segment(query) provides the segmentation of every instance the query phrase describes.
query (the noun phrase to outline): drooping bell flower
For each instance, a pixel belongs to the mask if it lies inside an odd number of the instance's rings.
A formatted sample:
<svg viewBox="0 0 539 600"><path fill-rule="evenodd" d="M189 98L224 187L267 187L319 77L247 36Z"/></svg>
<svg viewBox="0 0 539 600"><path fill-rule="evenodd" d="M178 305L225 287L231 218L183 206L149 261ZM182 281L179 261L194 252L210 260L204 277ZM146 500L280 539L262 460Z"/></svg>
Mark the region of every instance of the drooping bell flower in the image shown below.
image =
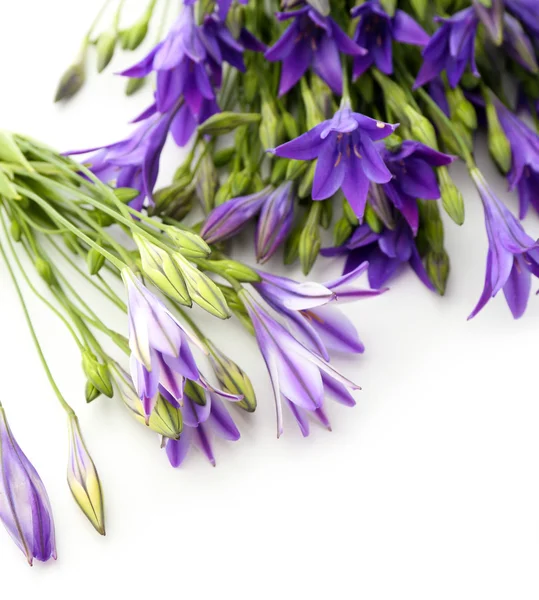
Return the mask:
<svg viewBox="0 0 539 600"><path fill-rule="evenodd" d="M502 288L506 299L514 318L520 318L525 311L530 294L531 282L531 275L539 276L539 243L526 234L520 223L496 196L478 169L472 169L471 175L479 192L484 209L486 230L489 243L484 289L478 303L468 318L473 318Z"/></svg>
<svg viewBox="0 0 539 600"><path fill-rule="evenodd" d="M416 236L419 223L419 213L417 199L430 200L438 199L441 195L434 168L449 164L454 161L455 157L434 150L428 146L416 141L405 140L396 152L384 148L383 155L385 163L394 177L382 187L387 197L404 217Z"/></svg>
<svg viewBox="0 0 539 600"><path fill-rule="evenodd" d="M475 63L475 39L480 20L474 7L469 7L454 14L451 18L444 19L438 18L434 19L442 23L441 27L436 31L423 51L423 64L415 81L414 88L423 86L444 71L446 71L449 83L452 88L457 86L468 64L476 77L480 76Z"/></svg>
<svg viewBox="0 0 539 600"><path fill-rule="evenodd" d="M301 78L309 67L337 94L341 95L343 87L342 70L339 52L352 56L364 55L365 50L352 41L336 23L332 18L323 16L311 6L304 6L296 10L282 13L275 13L279 21L293 20L281 37L265 54L266 59L272 62L282 61L282 69L279 90L280 96L288 92Z"/></svg>
<svg viewBox="0 0 539 600"><path fill-rule="evenodd" d="M365 49L368 53L354 57L353 77L356 78L360 76L374 64L380 71L388 75L393 74L393 41L420 46L425 46L429 40L429 36L412 17L402 10L396 10L393 17L389 16L378 0L370 0L352 9L351 13L353 17L360 17L353 39L360 47Z"/></svg>
<svg viewBox="0 0 539 600"><path fill-rule="evenodd" d="M33 466L23 452L14 437L8 424L4 410L0 404L0 519L15 542L25 555L31 566L34 559L44 562L56 557L55 531L50 503L44 484Z"/></svg>
<svg viewBox="0 0 539 600"><path fill-rule="evenodd" d="M364 211L370 182L387 183L393 176L385 164L379 147L373 142L389 137L398 126L375 120L358 113L354 113L347 104L337 111L332 119L322 122L306 133L291 141L277 147L272 151L279 157L301 160L309 160L318 159L315 172L312 191L312 200L322 200L330 197L341 188L357 217L362 218Z"/></svg>
<svg viewBox="0 0 539 600"><path fill-rule="evenodd" d="M539 136L518 117L497 99L493 99L500 122L511 147L512 164L508 179L511 191L517 187L519 198L520 209L519 216L522 220L527 214L530 203L539 213Z"/></svg>

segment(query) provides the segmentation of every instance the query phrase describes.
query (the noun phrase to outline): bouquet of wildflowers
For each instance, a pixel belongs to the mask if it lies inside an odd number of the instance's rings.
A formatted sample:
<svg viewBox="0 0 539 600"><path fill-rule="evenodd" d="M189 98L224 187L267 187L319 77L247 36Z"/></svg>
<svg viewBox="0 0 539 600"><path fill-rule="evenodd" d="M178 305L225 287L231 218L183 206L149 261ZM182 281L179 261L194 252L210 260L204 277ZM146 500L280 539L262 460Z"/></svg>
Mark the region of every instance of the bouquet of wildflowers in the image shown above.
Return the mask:
<svg viewBox="0 0 539 600"><path fill-rule="evenodd" d="M256 397L248 374L205 334L195 306L218 319L234 318L229 327L245 327L255 339L272 381L279 437L283 430L283 410L290 410L305 436L313 419L330 429L326 398L351 407L358 385L341 375L330 360L334 353L362 353L364 348L354 327L338 309L339 303L382 293L391 279L408 264L427 288L444 295L451 263L444 247L443 210L456 225L464 223L464 199L450 176L449 164L463 160L480 195L489 244L484 289L470 316L475 316L501 289L515 319L523 315L529 298L532 274L539 276L539 249L521 222L530 210L539 210L539 138L537 133L539 24L533 0L264 0L185 0L166 33L162 25L172 10L167 1L151 0L140 18L124 28L121 12L128 3L118 1L110 19L103 9L83 41L79 55L60 81L56 101L66 101L81 89L93 53L100 71L106 68L119 45L128 52L144 42L152 21L161 12L158 40L141 61L122 70L128 95L151 83L154 101L134 120L130 137L102 147L61 154L27 137L0 132L0 250L18 292L37 349L68 422L68 484L78 505L99 533L105 532L102 489L76 416L50 372L24 301L25 292L37 293L69 330L80 352L88 404L105 396L123 401L132 416L159 435L170 464L177 468L194 445L214 464L212 435L234 441L240 437L233 411L255 411ZM0 517L30 562L56 556L52 512L43 483L13 437L0 404ZM495 195L474 160L475 133L486 128L490 154L521 202L518 219ZM278 252L286 265L299 261L306 276L320 256L343 256L343 276L323 284L280 277L261 267ZM125 322L111 330L70 278L75 271L125 314ZM188 152L168 186L155 190L162 150L168 137ZM234 238L255 223L253 266L229 258ZM47 290L22 266L20 255L27 255ZM103 350L104 337L117 346L119 357ZM365 273L369 286L357 281Z"/></svg>

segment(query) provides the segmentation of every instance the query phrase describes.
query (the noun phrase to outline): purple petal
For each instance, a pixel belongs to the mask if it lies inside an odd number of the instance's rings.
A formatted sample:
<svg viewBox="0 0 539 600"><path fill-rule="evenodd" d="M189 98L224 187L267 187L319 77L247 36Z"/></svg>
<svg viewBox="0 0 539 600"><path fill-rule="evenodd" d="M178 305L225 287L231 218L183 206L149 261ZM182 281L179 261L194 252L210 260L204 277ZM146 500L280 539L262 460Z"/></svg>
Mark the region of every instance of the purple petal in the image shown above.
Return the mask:
<svg viewBox="0 0 539 600"><path fill-rule="evenodd" d="M515 319L520 318L524 313L526 309L530 293L531 285L531 276L522 256L515 256L512 270L503 289L504 294L508 305Z"/></svg>
<svg viewBox="0 0 539 600"><path fill-rule="evenodd" d="M334 142L337 134L333 133L327 138L327 144L321 150L317 163L314 177L312 195L313 200L322 200L330 197L338 191L342 184L345 174L345 161L339 149Z"/></svg>
<svg viewBox="0 0 539 600"><path fill-rule="evenodd" d="M166 451L170 464L175 468L179 467L183 462L190 448L192 439L192 431L190 427L185 427L182 432L179 440L167 439Z"/></svg>
<svg viewBox="0 0 539 600"><path fill-rule="evenodd" d="M402 43L412 44L413 45L424 46L429 43L430 37L424 30L415 20L404 11L400 10L397 10L392 21L393 33L394 39Z"/></svg>
<svg viewBox="0 0 539 600"><path fill-rule="evenodd" d="M274 149L274 152L277 156L287 158L299 160L311 160L317 158L326 143L327 139L322 139L321 135L329 121L325 121L304 134L295 139L281 145Z"/></svg>

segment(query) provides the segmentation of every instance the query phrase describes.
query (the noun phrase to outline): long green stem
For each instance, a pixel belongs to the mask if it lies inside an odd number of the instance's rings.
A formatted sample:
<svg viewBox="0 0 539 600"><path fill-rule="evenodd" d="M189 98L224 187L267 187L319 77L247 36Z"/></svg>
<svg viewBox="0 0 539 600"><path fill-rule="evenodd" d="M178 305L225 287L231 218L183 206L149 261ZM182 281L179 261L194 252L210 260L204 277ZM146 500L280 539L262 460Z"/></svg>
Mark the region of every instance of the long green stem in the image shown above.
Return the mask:
<svg viewBox="0 0 539 600"><path fill-rule="evenodd" d="M3 245L0 240L0 253L3 258L20 301L23 312L37 352L46 374L48 380L62 407L66 412L70 416L75 414L72 408L66 401L58 387L54 379L47 362L40 344L29 313L21 290L14 272Z"/></svg>

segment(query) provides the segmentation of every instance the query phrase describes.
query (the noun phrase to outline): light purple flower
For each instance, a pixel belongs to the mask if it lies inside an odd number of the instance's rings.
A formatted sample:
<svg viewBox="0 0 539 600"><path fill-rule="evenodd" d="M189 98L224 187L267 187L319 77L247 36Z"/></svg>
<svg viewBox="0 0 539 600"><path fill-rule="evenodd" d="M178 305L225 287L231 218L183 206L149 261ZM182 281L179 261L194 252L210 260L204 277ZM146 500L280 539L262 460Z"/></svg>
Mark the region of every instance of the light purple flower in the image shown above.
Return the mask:
<svg viewBox="0 0 539 600"><path fill-rule="evenodd" d="M230 441L237 441L240 437L240 433L223 403L214 392L207 390L199 390L205 394L205 402L202 406L191 398L190 390L186 388L181 409L183 420L183 429L179 440L167 439L166 452L172 467L179 467L184 460L190 448L194 446L200 449L214 467L215 459L211 441L212 433L223 439Z"/></svg>
<svg viewBox="0 0 539 600"><path fill-rule="evenodd" d="M361 47L367 50L366 55L354 57L353 75L355 79L360 76L374 64L382 72L389 75L393 73L393 62L392 49L393 41L420 46L425 46L429 40L428 34L419 26L415 20L402 10L397 10L393 17L389 16L378 0L369 0L363 4L352 9L351 13L353 17L360 17L353 40Z"/></svg>
<svg viewBox="0 0 539 600"><path fill-rule="evenodd" d="M404 217L416 236L419 224L419 213L417 199L432 200L440 198L440 191L434 168L452 163L455 157L436 151L420 142L408 140L403 142L396 153L384 148L382 154L386 165L393 176L391 180L382 186L387 197Z"/></svg>
<svg viewBox="0 0 539 600"><path fill-rule="evenodd" d="M329 422L324 410L324 398L326 394L340 402L351 406L355 403L347 388L355 390L361 388L344 377L330 365L328 361L306 347L297 340L277 321L244 289L239 294L252 321L257 341L270 375L275 398L277 417L277 436L283 433L283 422L282 405L283 401L289 406L297 421L304 436L309 434L307 413L314 415L329 429Z"/></svg>
<svg viewBox="0 0 539 600"><path fill-rule="evenodd" d="M25 455L14 438L7 421L4 409L0 405L0 518L12 538L27 558L31 566L34 559L44 562L57 557L56 552L55 533L51 507L45 487L37 472Z"/></svg>
<svg viewBox="0 0 539 600"><path fill-rule="evenodd" d="M505 7L524 24L525 27L537 37L539 37L539 21L537 11L538 8L536 0L505 0Z"/></svg>
<svg viewBox="0 0 539 600"><path fill-rule="evenodd" d="M390 136L399 125L393 125L372 119L361 114L352 112L349 106L345 106L336 112L332 119L323 122L306 133L291 141L277 147L273 151L277 156L300 160L318 159L313 182L312 196L313 200L322 200L330 197L342 188L343 193L358 217L362 218L365 207L370 182L386 183L393 177L384 162L380 150L373 142Z"/></svg>
<svg viewBox="0 0 539 600"><path fill-rule="evenodd" d="M287 93L301 78L308 68L312 67L316 74L327 83L330 88L337 94L342 94L343 83L342 78L342 70L339 52L353 56L363 55L366 51L354 43L330 17L324 17L313 8L309 6L305 6L297 10L275 14L280 21L294 19L282 36L265 54L266 59L272 62L282 61L282 70L279 91L279 96Z"/></svg>
<svg viewBox="0 0 539 600"><path fill-rule="evenodd" d="M508 178L511 190L518 188L520 208L519 218L523 219L527 214L530 202L539 213L539 136L520 119L507 108L496 98L494 102L500 122L511 147L512 157L512 166Z"/></svg>
<svg viewBox="0 0 539 600"><path fill-rule="evenodd" d="M480 20L474 7L470 7L456 13L450 18L444 19L436 18L442 25L431 38L423 53L423 63L416 80L414 88L420 87L433 79L442 72L446 70L449 83L453 88L457 86L468 64L475 76L480 76L475 63L475 38Z"/></svg>
<svg viewBox="0 0 539 600"><path fill-rule="evenodd" d="M483 204L486 228L489 245L484 289L477 305L470 315L469 319L474 317L499 291L503 289L506 301L515 319L521 317L525 311L529 297L531 284L531 275L539 276L539 244L526 234L520 223L495 195L479 170L474 169L471 175L478 190Z"/></svg>

